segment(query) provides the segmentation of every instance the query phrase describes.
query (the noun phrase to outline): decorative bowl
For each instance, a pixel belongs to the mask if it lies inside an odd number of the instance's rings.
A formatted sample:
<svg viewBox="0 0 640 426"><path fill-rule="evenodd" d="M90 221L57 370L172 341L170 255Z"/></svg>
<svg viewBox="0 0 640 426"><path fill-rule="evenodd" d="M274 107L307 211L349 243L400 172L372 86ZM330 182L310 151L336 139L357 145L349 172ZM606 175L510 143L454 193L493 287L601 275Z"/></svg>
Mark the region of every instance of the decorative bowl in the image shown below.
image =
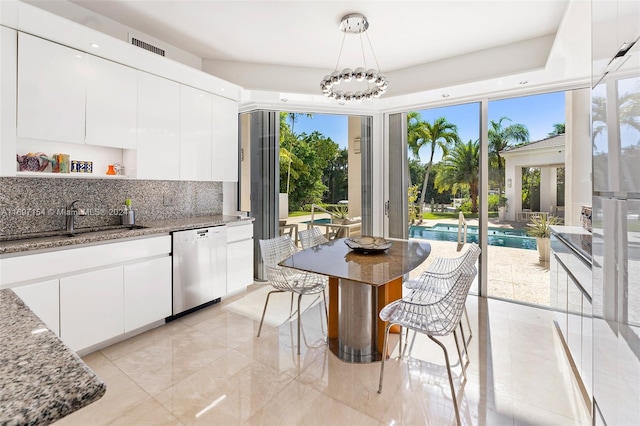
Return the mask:
<svg viewBox="0 0 640 426"><path fill-rule="evenodd" d="M360 237L348 238L344 240L345 244L351 249L356 252L365 254L374 253L379 253L383 252L388 249L392 246L392 242L388 241L383 238L379 237L367 236L362 236Z"/></svg>

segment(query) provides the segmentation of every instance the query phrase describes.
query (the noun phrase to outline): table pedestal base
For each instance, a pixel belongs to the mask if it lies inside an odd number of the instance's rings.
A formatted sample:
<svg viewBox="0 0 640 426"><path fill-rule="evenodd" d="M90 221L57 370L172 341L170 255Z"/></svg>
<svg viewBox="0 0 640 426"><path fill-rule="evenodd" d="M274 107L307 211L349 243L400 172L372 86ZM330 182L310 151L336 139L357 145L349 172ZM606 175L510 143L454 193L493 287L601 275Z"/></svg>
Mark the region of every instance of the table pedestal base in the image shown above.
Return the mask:
<svg viewBox="0 0 640 426"><path fill-rule="evenodd" d="M381 360L386 323L379 318L379 312L387 304L402 297L402 277L383 285L375 286L360 282L330 277L329 282L329 308L328 341L330 349L337 357L346 362L357 363L367 363Z"/></svg>

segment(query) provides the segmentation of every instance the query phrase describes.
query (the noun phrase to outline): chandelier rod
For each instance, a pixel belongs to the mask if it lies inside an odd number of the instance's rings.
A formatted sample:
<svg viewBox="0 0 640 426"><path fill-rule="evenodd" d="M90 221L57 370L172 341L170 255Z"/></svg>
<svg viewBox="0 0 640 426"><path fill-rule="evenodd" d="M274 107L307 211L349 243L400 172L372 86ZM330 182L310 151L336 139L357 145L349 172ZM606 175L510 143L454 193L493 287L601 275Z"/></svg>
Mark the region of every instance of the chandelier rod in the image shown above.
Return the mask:
<svg viewBox="0 0 640 426"><path fill-rule="evenodd" d="M344 44L346 36L346 32L343 33L343 38L341 46L338 57L334 71L337 71L339 63L343 49Z"/></svg>
<svg viewBox="0 0 640 426"><path fill-rule="evenodd" d="M369 35L365 33L368 42L372 53L372 55L376 64L376 67L378 72L382 72L382 71L378 63L376 55L371 43L370 38L367 36Z"/></svg>

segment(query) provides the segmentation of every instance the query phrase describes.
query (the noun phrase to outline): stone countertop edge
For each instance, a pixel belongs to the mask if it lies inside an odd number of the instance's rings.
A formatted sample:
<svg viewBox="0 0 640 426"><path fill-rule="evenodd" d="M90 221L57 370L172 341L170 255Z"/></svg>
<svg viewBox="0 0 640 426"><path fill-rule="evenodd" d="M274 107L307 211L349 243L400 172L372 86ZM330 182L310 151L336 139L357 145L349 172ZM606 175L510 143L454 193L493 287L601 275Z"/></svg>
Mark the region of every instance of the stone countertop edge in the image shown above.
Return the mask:
<svg viewBox="0 0 640 426"><path fill-rule="evenodd" d="M44 425L52 423L100 399L106 393L106 385L75 353L65 346L59 338L41 322L11 289L0 290L0 340L2 344L0 351L0 425Z"/></svg>
<svg viewBox="0 0 640 426"><path fill-rule="evenodd" d="M249 217L243 217L227 215L211 215L209 216L199 216L176 219L137 222L136 225L144 226L144 228L123 231L122 228L97 232L80 233L73 237L69 237L65 235L35 238L16 237L17 239L0 242L0 255L71 246L82 244L116 240L128 238L150 236L169 233L176 231L234 224L240 222L251 222L256 219Z"/></svg>
<svg viewBox="0 0 640 426"><path fill-rule="evenodd" d="M551 231L563 241L571 250L582 258L587 263L591 265L593 261L591 252L587 251L576 242L575 239L585 240L590 246L592 242L592 233L579 226L552 225L554 226L550 226Z"/></svg>

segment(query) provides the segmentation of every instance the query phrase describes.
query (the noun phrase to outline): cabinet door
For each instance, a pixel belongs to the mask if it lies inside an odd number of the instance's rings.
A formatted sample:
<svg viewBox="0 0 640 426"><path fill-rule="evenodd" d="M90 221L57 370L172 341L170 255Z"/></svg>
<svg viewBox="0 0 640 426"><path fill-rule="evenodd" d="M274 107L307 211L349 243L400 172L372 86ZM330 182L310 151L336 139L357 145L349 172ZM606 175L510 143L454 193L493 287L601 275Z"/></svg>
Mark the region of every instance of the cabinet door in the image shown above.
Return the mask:
<svg viewBox="0 0 640 426"><path fill-rule="evenodd" d="M86 103L86 144L131 149L136 148L137 140L137 70L94 56L89 56L88 61Z"/></svg>
<svg viewBox="0 0 640 426"><path fill-rule="evenodd" d="M567 296L567 334L565 337L572 357L578 372L582 371L582 309L583 295L573 278L569 275L568 279Z"/></svg>
<svg viewBox="0 0 640 426"><path fill-rule="evenodd" d="M12 289L24 302L47 326L53 332L60 337L59 312L59 281L56 279L18 287Z"/></svg>
<svg viewBox="0 0 640 426"><path fill-rule="evenodd" d="M60 328L62 340L74 351L81 350L114 337L123 333L124 329L123 316L123 266L119 266L62 278L60 280Z"/></svg>
<svg viewBox="0 0 640 426"><path fill-rule="evenodd" d="M124 266L124 331L128 332L170 316L172 312L172 305L171 256L164 257Z"/></svg>
<svg viewBox="0 0 640 426"><path fill-rule="evenodd" d="M211 172L212 166L211 158L212 146L212 94L186 86L180 85L180 180L189 180L210 181L212 176Z"/></svg>
<svg viewBox="0 0 640 426"><path fill-rule="evenodd" d="M561 263L559 264L557 272L557 306L558 308L555 315L564 339L567 341L567 308L568 296L567 289L568 273Z"/></svg>
<svg viewBox="0 0 640 426"><path fill-rule="evenodd" d="M180 85L172 81L139 71L138 76L138 140L136 172L136 177L140 179L152 179L179 180L179 157L180 153L179 140L180 112Z"/></svg>
<svg viewBox="0 0 640 426"><path fill-rule="evenodd" d="M213 113L212 166L212 180L217 181L227 181L238 182L238 109L237 102L217 96L213 96Z"/></svg>
<svg viewBox="0 0 640 426"><path fill-rule="evenodd" d="M24 33L19 33L18 42L18 88L17 137L76 143L84 143L85 133L85 82L86 54Z"/></svg>
<svg viewBox="0 0 640 426"><path fill-rule="evenodd" d="M253 239L245 240L228 243L227 248L227 293L231 293L245 288L249 285L253 283Z"/></svg>

